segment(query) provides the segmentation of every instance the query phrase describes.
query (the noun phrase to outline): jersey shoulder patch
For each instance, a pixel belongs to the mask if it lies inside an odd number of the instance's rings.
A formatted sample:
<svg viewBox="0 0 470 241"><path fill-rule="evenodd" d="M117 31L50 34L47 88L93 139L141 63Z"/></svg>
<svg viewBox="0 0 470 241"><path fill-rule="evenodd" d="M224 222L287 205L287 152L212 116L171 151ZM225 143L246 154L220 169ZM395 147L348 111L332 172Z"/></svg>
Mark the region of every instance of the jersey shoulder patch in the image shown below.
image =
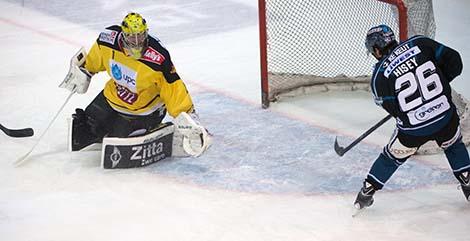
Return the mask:
<svg viewBox="0 0 470 241"><path fill-rule="evenodd" d="M103 31L100 34L97 40L98 44L103 45L105 45L111 47L118 46L118 40L121 30L120 26L116 25L114 25L107 28Z"/></svg>
<svg viewBox="0 0 470 241"><path fill-rule="evenodd" d="M99 37L99 41L108 43L114 45L114 44L116 41L118 35L118 31L107 29L100 33Z"/></svg>
<svg viewBox="0 0 470 241"><path fill-rule="evenodd" d="M148 62L154 63L160 65L162 65L166 58L165 57L163 54L159 52L155 49L150 46L149 46L144 53L141 59Z"/></svg>
<svg viewBox="0 0 470 241"><path fill-rule="evenodd" d="M175 68L172 63L170 55L167 49L163 47L158 39L150 35L149 34L149 39L148 46L141 58L138 60L143 63L155 71L162 72L165 78L168 83L172 83L181 78L178 75Z"/></svg>
<svg viewBox="0 0 470 241"><path fill-rule="evenodd" d="M140 61L144 63L150 67L155 70L161 71L162 69L166 69L170 68L166 65L170 65L171 61L171 59L168 51L163 47L158 39L150 35L149 36L148 43L148 47L147 48L140 59Z"/></svg>

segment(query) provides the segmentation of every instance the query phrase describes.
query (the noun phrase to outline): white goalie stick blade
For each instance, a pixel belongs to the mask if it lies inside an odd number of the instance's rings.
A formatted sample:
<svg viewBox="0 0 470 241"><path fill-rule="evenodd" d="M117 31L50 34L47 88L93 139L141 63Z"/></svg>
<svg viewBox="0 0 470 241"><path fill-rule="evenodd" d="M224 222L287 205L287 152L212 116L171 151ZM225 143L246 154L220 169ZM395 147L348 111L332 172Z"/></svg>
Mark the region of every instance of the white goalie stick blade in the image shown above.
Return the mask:
<svg viewBox="0 0 470 241"><path fill-rule="evenodd" d="M105 169L124 168L130 168L146 166L172 156L174 125L171 123L164 123L160 128L153 132L143 136L123 138L111 137L107 137L103 138L101 162L101 166Z"/></svg>
<svg viewBox="0 0 470 241"><path fill-rule="evenodd" d="M183 148L186 153L192 156L198 157L206 150L209 148L212 142L211 138L206 129L202 126L196 123L194 119L190 115L185 112L183 112L178 115L174 121L176 128L175 132L181 133L183 139L182 140Z"/></svg>

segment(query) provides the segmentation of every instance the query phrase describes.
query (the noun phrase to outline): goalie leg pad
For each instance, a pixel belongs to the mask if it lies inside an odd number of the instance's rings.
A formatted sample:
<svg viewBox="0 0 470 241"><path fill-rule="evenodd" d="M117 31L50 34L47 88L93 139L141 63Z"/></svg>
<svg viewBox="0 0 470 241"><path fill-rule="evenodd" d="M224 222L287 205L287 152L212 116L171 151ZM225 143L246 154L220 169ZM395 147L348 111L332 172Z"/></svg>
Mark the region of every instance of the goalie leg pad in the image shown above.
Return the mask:
<svg viewBox="0 0 470 241"><path fill-rule="evenodd" d="M104 169L125 168L130 168L146 166L172 156L173 137L174 127L173 123L163 123L160 128L153 132L143 136L123 138L113 137L107 137L103 138L101 165Z"/></svg>
<svg viewBox="0 0 470 241"><path fill-rule="evenodd" d="M91 129L88 120L89 118L85 112L81 109L76 109L76 113L72 115L71 123L70 121L69 126L69 151L78 151L83 149L95 143L100 143L103 136L96 135Z"/></svg>
<svg viewBox="0 0 470 241"><path fill-rule="evenodd" d="M85 112L88 117L87 122L90 126L91 130L95 135L103 137L111 131L115 121L117 118L117 114L108 103L104 94L102 90L86 108Z"/></svg>
<svg viewBox="0 0 470 241"><path fill-rule="evenodd" d="M103 137L108 134L114 121L116 118L116 113L108 104L102 92L99 93L91 103L87 106L85 110L80 109L76 109L76 113L72 115L72 119L69 131L69 151L79 151L95 143L101 143Z"/></svg>

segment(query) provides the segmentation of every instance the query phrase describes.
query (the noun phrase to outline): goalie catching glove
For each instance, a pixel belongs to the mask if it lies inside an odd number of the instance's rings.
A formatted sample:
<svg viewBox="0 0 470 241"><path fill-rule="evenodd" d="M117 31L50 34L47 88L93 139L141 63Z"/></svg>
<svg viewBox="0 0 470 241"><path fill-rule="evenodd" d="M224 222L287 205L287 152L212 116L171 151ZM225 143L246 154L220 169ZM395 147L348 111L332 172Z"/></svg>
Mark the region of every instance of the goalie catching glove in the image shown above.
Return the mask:
<svg viewBox="0 0 470 241"><path fill-rule="evenodd" d="M203 152L209 148L212 142L211 140L211 136L205 128L200 124L198 115L194 111L189 114L185 112L179 114L174 121L175 127L176 127L175 132L179 132L183 137L183 147L184 151L188 154L196 157L200 156Z"/></svg>
<svg viewBox="0 0 470 241"><path fill-rule="evenodd" d="M88 89L91 79L91 77L94 75L89 72L83 67L85 63L87 53L83 47L71 58L70 63L69 71L62 83L58 87L63 88L70 90L68 91L75 92L81 94L86 93Z"/></svg>

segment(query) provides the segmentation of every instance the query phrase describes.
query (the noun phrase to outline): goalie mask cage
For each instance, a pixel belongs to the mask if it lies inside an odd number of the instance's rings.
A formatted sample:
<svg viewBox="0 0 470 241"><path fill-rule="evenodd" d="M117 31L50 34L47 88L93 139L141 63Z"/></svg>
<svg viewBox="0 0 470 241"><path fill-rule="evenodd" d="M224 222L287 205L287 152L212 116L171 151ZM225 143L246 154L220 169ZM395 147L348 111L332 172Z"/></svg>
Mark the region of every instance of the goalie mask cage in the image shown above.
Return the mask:
<svg viewBox="0 0 470 241"><path fill-rule="evenodd" d="M270 103L286 97L331 90L369 90L370 75L376 60L372 55L368 54L364 44L366 33L371 27L381 24L386 24L392 28L399 39L403 40L418 34L433 38L435 33L435 24L431 0L301 0L297 1L289 0L259 0L259 15L262 106L267 109ZM468 103L461 95L456 94L455 102L459 109L461 119L462 129L469 128ZM424 148L420 148L421 153L433 153L437 151ZM470 142L467 137L464 130L464 140L466 144Z"/></svg>

